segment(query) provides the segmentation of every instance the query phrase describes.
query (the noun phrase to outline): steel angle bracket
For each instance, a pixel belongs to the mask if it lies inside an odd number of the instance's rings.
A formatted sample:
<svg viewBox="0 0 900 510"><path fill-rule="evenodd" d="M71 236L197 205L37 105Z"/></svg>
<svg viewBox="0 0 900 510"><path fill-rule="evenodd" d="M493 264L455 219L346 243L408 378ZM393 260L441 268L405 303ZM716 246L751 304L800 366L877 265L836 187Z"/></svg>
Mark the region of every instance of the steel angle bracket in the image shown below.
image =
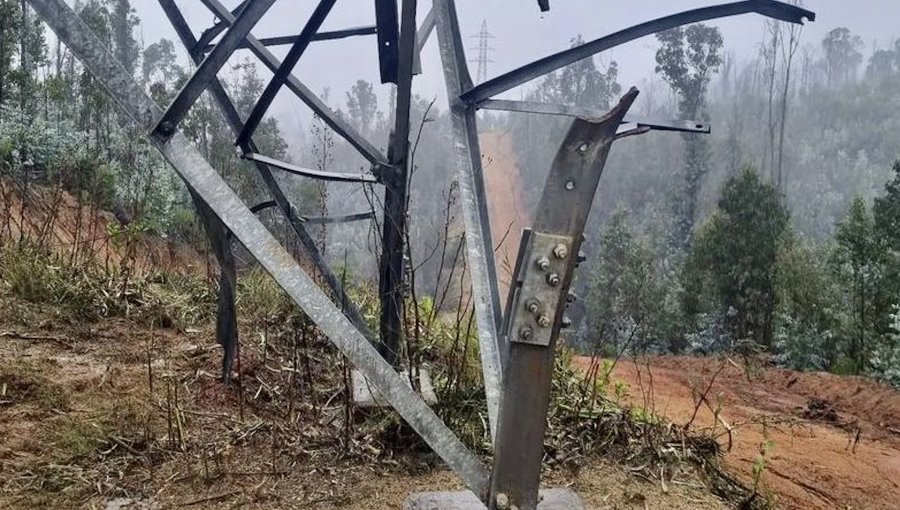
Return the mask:
<svg viewBox="0 0 900 510"><path fill-rule="evenodd" d="M169 137L150 136L150 140L192 190L197 194L234 234L260 264L300 307L339 350L353 363L404 419L423 439L460 477L471 491L484 497L488 488L488 473L481 461L458 439L431 409L391 366L378 353L374 347L306 273L187 139L177 130ZM122 112L141 128L151 133L162 111L117 61L105 45L63 0L27 0L34 9L116 102Z"/></svg>
<svg viewBox="0 0 900 510"><path fill-rule="evenodd" d="M509 334L507 361L504 373L489 504L490 509L513 508L532 510L537 507L546 420L554 363L554 348L561 329L566 300L576 265L586 223L612 143L617 139L617 131L638 94L637 89L631 88L612 111L595 120L575 119L554 160L538 206L532 230L524 241L529 244L521 250L516 271L517 283L511 290L510 299L515 301L508 316Z"/></svg>

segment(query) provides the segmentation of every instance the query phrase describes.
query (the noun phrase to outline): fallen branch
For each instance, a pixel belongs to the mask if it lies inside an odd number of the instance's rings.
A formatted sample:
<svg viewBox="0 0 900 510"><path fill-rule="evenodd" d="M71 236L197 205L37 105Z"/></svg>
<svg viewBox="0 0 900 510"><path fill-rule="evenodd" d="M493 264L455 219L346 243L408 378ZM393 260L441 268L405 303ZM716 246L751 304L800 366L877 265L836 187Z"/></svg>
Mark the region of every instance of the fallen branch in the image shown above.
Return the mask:
<svg viewBox="0 0 900 510"><path fill-rule="evenodd" d="M69 349L73 348L73 345L69 339L63 337L38 335L26 333L20 333L13 331L6 331L4 332L0 332L0 337L5 338L11 338L23 340L49 341L57 343Z"/></svg>
<svg viewBox="0 0 900 510"><path fill-rule="evenodd" d="M239 494L240 491L233 490L225 493L199 498L183 503L182 503L177 506L192 506L197 504L210 502L219 500L227 498L231 496Z"/></svg>

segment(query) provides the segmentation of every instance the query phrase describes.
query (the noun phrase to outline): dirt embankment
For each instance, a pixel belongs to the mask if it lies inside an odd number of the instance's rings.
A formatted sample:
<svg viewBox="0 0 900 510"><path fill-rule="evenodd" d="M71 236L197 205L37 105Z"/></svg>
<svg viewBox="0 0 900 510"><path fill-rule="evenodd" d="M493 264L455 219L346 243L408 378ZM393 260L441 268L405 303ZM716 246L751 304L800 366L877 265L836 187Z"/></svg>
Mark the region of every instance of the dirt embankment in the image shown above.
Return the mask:
<svg viewBox="0 0 900 510"><path fill-rule="evenodd" d="M495 248L495 257L500 288L501 302L505 302L514 267L523 229L530 225L531 220L523 196L520 172L511 134L504 132L487 132L480 135L486 194L488 198L492 238Z"/></svg>
<svg viewBox="0 0 900 510"><path fill-rule="evenodd" d="M758 479L762 487L769 490L781 509L900 509L900 392L866 379L819 373L802 373L769 367L748 371L727 361L710 358L661 357L644 360L619 362L613 373L614 379L629 383L631 404L648 408L680 425L690 423L694 430L716 431L723 446L728 447L729 437L723 423L731 428L731 447L725 457L726 467L749 487ZM707 405L695 403L708 388ZM758 478L753 476L754 466L763 467Z"/></svg>
<svg viewBox="0 0 900 510"><path fill-rule="evenodd" d="M32 185L25 192L5 179L0 179L0 239L11 240L25 239L65 255L74 260L92 260L108 267L120 266L127 261L133 271L199 272L207 270L207 260L195 250L186 244L154 235L129 235L127 227L113 213L79 202L73 195L61 189Z"/></svg>

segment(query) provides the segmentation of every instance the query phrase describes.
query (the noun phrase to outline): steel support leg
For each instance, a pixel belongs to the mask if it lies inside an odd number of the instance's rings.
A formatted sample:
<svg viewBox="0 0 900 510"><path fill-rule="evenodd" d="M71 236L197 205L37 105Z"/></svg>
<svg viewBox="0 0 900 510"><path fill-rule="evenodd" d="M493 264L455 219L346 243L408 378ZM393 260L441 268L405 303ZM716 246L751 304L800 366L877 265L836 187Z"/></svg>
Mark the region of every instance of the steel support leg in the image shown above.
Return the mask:
<svg viewBox="0 0 900 510"><path fill-rule="evenodd" d="M397 74L397 105L394 130L392 135L388 174L384 174L385 199L379 286L381 301L381 320L380 331L383 344L383 356L396 367L403 335L404 305L404 259L406 247L409 171L408 164L410 123L411 91L413 75L413 64L416 52L416 0L403 0L400 36L399 59Z"/></svg>
<svg viewBox="0 0 900 510"><path fill-rule="evenodd" d="M606 160L618 127L637 95L637 89L631 89L610 113L596 121L575 120L556 155L539 203L532 231L527 238L516 276L517 285L511 288L511 313L509 319L509 355L504 380L492 478L490 509L537 509L544 438L554 363L554 352L585 226Z"/></svg>
<svg viewBox="0 0 900 510"><path fill-rule="evenodd" d="M209 239L220 270L219 281L219 290L216 329L216 339L223 349L221 376L223 382L229 383L239 344L235 297L237 276L235 259L230 244L230 233L222 222L194 191L190 190L192 200Z"/></svg>
<svg viewBox="0 0 900 510"><path fill-rule="evenodd" d="M453 155L459 181L464 222L467 259L474 297L476 319L491 434L496 442L496 425L500 396L505 348L498 334L501 317L494 255L487 204L485 193L475 113L474 107L468 107L459 100L460 93L472 86L460 37L454 0L434 0L434 11L438 38L450 105L453 140Z"/></svg>

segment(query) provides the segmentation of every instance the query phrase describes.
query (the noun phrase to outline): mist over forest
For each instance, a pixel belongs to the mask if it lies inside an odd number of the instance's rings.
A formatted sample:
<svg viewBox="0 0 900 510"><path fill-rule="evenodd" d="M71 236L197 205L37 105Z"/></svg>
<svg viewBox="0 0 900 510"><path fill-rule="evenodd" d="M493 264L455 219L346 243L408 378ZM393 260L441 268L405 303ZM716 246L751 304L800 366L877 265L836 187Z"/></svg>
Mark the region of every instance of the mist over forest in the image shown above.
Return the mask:
<svg viewBox="0 0 900 510"><path fill-rule="evenodd" d="M809 40L800 26L768 21L753 53L730 51L728 35L712 24L691 25L646 39L655 50L655 74L642 81L634 113L664 119L686 119L713 124L711 135L653 132L617 142L603 176L586 236L588 261L577 274L576 327L568 334L571 343L584 352L709 352L735 348L769 353L786 366L872 375L900 383L900 165L900 40L881 47L867 36L836 25L820 40ZM146 230L203 247L201 231L185 188L162 160L126 126L99 85L18 1L0 3L0 149L5 177L24 183L61 182L70 191ZM459 256L462 231L445 99L416 95L412 107L414 159L410 208L410 265L417 273L413 287L419 298L436 299L437 283L466 274ZM80 16L113 47L118 58L160 105L169 103L194 68L177 42L149 37L130 0L77 0ZM514 212L526 226L570 119L517 113L480 112L482 133L501 134L512 142L516 164L504 170L524 207ZM285 118L270 116L256 133L263 154L324 171L370 171L364 160L320 119L301 121L303 133L285 136ZM577 63L525 86L519 93L527 100L608 109L631 85L618 77L628 63L600 56ZM269 200L259 177L236 154L232 135L210 98L205 95L190 112L182 130L250 205ZM380 220L318 229L317 240L333 265L346 268L357 283L371 285L376 280ZM280 174L294 204L305 215L352 214L380 208L381 192L359 184L324 184ZM369 139L385 150L392 125L392 96L383 110L372 79L362 77L346 90L324 89L319 96ZM227 68L225 84L242 116L248 115L269 79L259 65L242 53ZM277 213L261 215L295 251L301 249Z"/></svg>

